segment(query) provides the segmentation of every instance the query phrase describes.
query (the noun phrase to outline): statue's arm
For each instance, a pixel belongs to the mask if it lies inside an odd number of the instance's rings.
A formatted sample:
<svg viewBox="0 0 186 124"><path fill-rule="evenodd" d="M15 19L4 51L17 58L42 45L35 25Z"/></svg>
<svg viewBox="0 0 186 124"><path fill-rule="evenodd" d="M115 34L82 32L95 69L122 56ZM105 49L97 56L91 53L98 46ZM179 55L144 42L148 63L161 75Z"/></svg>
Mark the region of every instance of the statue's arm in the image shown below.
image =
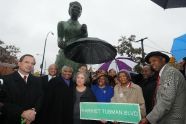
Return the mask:
<svg viewBox="0 0 186 124"><path fill-rule="evenodd" d="M65 47L64 43L65 45L64 41L65 43L64 38L64 25L62 21L58 23L57 27L58 39L57 37L58 47L62 49Z"/></svg>

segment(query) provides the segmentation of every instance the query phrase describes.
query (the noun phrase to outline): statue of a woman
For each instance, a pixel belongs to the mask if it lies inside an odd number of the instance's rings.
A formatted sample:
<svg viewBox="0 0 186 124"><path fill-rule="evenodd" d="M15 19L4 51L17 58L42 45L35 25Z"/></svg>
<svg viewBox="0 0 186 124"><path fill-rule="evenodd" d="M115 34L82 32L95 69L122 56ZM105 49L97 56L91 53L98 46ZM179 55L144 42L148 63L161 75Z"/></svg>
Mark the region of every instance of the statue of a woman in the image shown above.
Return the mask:
<svg viewBox="0 0 186 124"><path fill-rule="evenodd" d="M59 22L57 27L58 37L58 46L60 49L57 56L56 60L55 64L56 63L59 68L60 69L61 69L63 65L68 65L72 66L75 71L76 71L79 64L72 61L66 58L64 54L64 50L63 49L70 43L77 40L77 39L87 37L88 35L87 28L86 24L82 24L82 26L79 22L78 19L80 16L82 11L82 7L80 3L76 1L75 2L71 2L69 7L69 11L70 19L67 21L61 21Z"/></svg>

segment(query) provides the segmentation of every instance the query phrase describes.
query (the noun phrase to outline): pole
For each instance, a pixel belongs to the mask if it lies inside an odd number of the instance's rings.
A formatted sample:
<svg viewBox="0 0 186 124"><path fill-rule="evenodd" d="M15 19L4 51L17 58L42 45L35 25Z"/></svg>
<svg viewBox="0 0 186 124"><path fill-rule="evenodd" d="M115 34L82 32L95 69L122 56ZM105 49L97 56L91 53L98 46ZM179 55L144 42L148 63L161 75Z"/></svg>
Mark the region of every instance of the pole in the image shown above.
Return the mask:
<svg viewBox="0 0 186 124"><path fill-rule="evenodd" d="M50 31L50 32L48 32L45 39L44 48L42 60L42 62L40 66L41 70L40 72L40 76L42 76L43 66L45 54L46 44L48 36L50 33L53 35L54 35L54 33Z"/></svg>
<svg viewBox="0 0 186 124"><path fill-rule="evenodd" d="M144 46L143 41L148 38L146 37L139 40L134 42L140 42L141 41L142 54L141 52L142 56L142 61L141 59L142 65L145 65L145 62L144 57L145 59Z"/></svg>

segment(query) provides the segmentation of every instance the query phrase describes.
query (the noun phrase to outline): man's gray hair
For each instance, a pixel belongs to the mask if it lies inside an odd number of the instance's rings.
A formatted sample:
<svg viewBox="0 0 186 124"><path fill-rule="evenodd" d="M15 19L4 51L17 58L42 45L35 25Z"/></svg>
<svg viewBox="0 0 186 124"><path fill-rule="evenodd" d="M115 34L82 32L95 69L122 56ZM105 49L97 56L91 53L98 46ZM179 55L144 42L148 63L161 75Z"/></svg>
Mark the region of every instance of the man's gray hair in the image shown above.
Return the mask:
<svg viewBox="0 0 186 124"><path fill-rule="evenodd" d="M64 65L61 70L63 72L65 69L70 68L73 73L73 68L72 67L68 65Z"/></svg>

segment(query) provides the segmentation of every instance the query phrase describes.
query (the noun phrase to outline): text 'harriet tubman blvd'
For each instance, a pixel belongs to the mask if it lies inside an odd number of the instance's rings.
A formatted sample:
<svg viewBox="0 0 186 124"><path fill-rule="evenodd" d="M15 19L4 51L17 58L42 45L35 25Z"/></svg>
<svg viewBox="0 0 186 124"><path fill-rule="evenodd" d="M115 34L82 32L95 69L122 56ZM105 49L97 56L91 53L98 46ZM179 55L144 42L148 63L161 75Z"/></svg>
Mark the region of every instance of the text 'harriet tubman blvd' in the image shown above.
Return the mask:
<svg viewBox="0 0 186 124"><path fill-rule="evenodd" d="M141 116L139 106L138 104L120 103L106 103L88 102L81 102L80 105L80 117L81 119L94 120L102 120L113 121L122 122L133 123L137 123L141 120Z"/></svg>

